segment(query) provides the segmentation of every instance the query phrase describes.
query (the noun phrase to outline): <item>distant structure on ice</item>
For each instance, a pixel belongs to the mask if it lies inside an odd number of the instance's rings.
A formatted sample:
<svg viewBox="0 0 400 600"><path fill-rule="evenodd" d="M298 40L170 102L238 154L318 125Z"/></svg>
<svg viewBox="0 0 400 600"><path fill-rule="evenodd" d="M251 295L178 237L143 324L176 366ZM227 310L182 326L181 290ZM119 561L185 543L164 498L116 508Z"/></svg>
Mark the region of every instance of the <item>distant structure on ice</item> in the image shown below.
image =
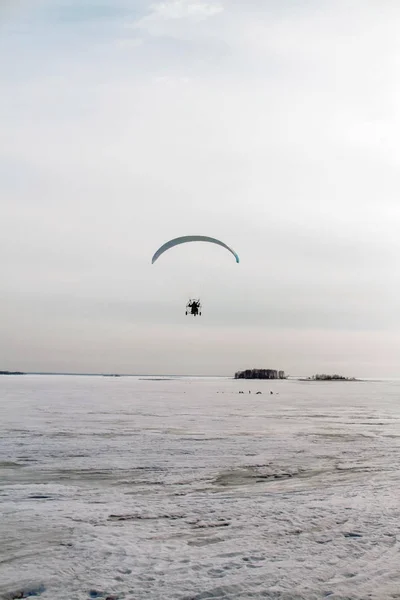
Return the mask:
<svg viewBox="0 0 400 600"><path fill-rule="evenodd" d="M327 374L317 374L308 379L315 381L355 381L357 380L353 377L349 378L350 377L346 377L336 374L331 375Z"/></svg>
<svg viewBox="0 0 400 600"><path fill-rule="evenodd" d="M0 375L24 375L25 373L18 371L13 371L1 370L0 373Z"/></svg>
<svg viewBox="0 0 400 600"><path fill-rule="evenodd" d="M239 371L235 373L235 379L285 379L285 375L284 371L279 371L271 369L248 369L243 371Z"/></svg>

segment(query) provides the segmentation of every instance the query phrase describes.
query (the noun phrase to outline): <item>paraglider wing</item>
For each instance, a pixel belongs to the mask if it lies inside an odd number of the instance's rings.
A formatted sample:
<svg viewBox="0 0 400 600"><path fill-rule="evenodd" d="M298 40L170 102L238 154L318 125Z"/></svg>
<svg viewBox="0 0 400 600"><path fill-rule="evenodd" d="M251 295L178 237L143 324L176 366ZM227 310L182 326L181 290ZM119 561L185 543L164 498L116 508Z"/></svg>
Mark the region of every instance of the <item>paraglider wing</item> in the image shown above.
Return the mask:
<svg viewBox="0 0 400 600"><path fill-rule="evenodd" d="M192 235L194 236L184 236L172 239L161 246L152 257L152 263L153 265L156 261L164 252L177 245L189 242L207 242L216 244L224 248L230 252L235 258L237 263L239 263L239 257L235 251L228 246L223 242L215 238L210 237L206 236Z"/></svg>

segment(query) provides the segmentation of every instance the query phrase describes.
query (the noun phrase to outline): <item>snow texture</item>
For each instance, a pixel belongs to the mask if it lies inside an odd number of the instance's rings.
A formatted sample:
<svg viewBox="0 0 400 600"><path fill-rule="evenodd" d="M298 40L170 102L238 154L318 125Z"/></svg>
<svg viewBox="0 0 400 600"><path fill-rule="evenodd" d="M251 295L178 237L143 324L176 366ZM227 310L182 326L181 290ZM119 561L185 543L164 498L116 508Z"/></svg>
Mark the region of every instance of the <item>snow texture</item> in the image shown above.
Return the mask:
<svg viewBox="0 0 400 600"><path fill-rule="evenodd" d="M7 376L0 377L0 599L35 598L42 600L125 600L304 599L400 599L399 538L400 526L400 382L346 382L238 381L221 378L180 378L155 380L135 377Z"/></svg>

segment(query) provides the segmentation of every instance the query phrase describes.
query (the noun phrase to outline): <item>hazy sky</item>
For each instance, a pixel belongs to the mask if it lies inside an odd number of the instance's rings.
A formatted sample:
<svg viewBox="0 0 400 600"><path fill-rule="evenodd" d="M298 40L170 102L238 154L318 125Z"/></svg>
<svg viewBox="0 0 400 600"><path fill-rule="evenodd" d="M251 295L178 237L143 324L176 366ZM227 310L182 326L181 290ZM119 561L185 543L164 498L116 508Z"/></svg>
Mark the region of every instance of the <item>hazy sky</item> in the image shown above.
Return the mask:
<svg viewBox="0 0 400 600"><path fill-rule="evenodd" d="M90 372L233 374L235 370L255 366L282 369L294 375L336 371L353 376L400 376L400 3L388 0L170 0L151 2L144 0L1 0L0 5L0 257L0 369ZM185 234L211 235L222 239L240 254L241 263L216 245L192 244L172 250L152 266L151 255L166 239ZM203 298L203 315L199 320L183 315L190 294Z"/></svg>

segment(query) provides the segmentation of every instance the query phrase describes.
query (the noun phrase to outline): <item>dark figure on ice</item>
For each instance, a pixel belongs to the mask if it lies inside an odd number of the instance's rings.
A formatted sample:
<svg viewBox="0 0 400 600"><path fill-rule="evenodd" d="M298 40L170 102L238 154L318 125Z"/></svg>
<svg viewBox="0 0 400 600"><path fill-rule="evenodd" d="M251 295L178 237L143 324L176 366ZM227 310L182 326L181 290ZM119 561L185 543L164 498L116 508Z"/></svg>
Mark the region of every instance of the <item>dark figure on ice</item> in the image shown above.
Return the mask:
<svg viewBox="0 0 400 600"><path fill-rule="evenodd" d="M200 300L195 300L190 299L187 304L186 306L186 310L185 315L190 314L194 316L198 316L197 315L201 316L201 305Z"/></svg>

